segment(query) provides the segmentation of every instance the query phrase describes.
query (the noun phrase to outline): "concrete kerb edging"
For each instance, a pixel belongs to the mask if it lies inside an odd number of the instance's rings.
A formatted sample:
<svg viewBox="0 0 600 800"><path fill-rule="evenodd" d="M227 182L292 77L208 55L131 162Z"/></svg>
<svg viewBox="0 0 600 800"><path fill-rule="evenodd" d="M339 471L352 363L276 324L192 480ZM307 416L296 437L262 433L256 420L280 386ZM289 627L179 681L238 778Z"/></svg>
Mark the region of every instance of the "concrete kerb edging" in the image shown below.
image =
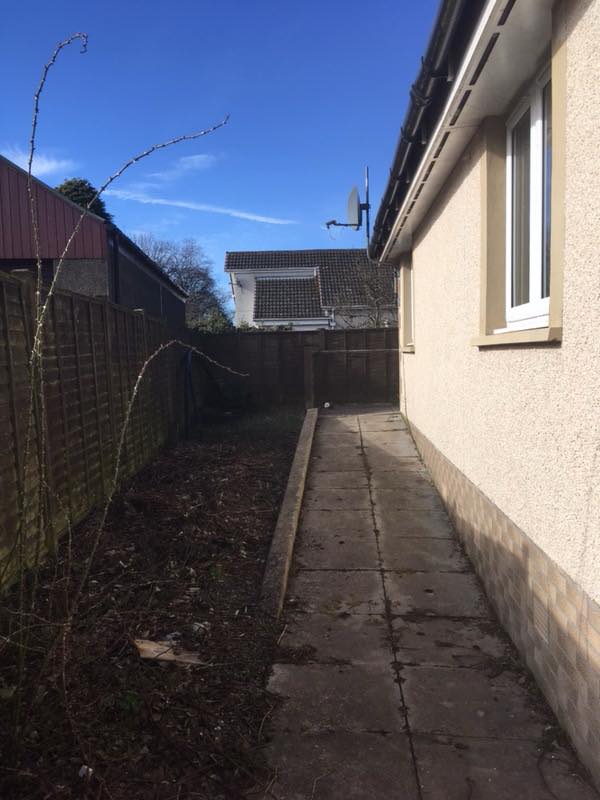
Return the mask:
<svg viewBox="0 0 600 800"><path fill-rule="evenodd" d="M289 572L300 515L309 463L318 414L318 408L312 408L307 410L298 441L287 484L268 556L261 592L261 606L265 612L277 619L281 613L287 588Z"/></svg>

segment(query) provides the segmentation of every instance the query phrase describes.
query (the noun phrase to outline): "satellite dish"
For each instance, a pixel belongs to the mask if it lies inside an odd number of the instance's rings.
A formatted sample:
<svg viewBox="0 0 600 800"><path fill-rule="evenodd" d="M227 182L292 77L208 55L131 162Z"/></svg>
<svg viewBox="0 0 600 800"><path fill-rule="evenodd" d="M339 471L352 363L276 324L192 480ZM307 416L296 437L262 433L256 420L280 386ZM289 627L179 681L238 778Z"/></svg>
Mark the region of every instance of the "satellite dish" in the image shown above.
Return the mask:
<svg viewBox="0 0 600 800"><path fill-rule="evenodd" d="M341 223L333 219L325 223L327 229L333 226L338 227L350 227L358 231L362 226L362 212L366 211L366 237L368 246L370 239L370 221L369 182L369 175L368 166L365 169L365 187L366 203L361 203L357 188L353 187L348 197L347 216L347 223Z"/></svg>
<svg viewBox="0 0 600 800"><path fill-rule="evenodd" d="M360 229L362 222L362 208L357 188L355 185L352 189L349 195L347 210L347 225L354 228L356 231Z"/></svg>

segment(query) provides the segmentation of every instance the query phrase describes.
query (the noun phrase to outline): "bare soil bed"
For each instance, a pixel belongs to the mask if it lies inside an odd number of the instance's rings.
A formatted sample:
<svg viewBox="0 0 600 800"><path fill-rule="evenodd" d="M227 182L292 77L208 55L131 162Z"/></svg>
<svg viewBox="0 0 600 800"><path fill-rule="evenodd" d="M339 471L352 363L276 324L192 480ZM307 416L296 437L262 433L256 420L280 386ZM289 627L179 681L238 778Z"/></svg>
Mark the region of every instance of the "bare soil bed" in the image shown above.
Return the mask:
<svg viewBox="0 0 600 800"><path fill-rule="evenodd" d="M3 604L0 617L0 798L105 798L109 800L268 797L269 776L261 762L261 731L273 705L264 688L279 630L260 614L257 601L267 554L303 415L282 413L270 416L262 414L202 429L190 440L163 454L127 485L114 501L72 631L63 638L61 624L97 530L98 515L92 515L61 543L57 558L50 558L40 573L35 608L27 618L19 612L19 588L15 587ZM194 666L140 659L134 639L171 642L174 654L189 651L201 662ZM18 648L6 642L18 625L27 626L26 654L19 681ZM21 713L15 727L15 708Z"/></svg>

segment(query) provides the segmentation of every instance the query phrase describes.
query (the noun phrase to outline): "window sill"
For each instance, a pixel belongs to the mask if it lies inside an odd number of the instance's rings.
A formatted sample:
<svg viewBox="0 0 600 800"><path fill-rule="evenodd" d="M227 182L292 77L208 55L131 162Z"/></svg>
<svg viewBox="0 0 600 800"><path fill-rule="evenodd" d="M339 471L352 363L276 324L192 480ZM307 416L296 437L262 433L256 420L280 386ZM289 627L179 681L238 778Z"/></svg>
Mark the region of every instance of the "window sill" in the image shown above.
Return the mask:
<svg viewBox="0 0 600 800"><path fill-rule="evenodd" d="M546 327L546 328L515 330L496 334L480 335L471 339L471 345L477 347L481 348L497 346L508 346L525 344L548 344L562 341L562 327Z"/></svg>
<svg viewBox="0 0 600 800"><path fill-rule="evenodd" d="M414 353L415 351L415 346L411 344L407 345L401 346L400 351L403 353Z"/></svg>

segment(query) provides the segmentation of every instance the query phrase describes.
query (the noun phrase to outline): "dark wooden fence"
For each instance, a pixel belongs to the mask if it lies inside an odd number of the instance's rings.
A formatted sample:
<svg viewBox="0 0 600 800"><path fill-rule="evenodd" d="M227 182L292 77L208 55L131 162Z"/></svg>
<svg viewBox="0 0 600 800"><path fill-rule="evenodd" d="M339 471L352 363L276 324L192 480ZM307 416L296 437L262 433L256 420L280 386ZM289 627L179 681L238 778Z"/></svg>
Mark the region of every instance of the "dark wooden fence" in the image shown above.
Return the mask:
<svg viewBox="0 0 600 800"><path fill-rule="evenodd" d="M396 402L399 394L398 332L396 328L378 328L301 332L275 331L240 332L195 336L194 340L202 350L220 361L248 374L247 378L237 378L225 373L215 374L225 396L243 403L252 403L260 407L289 404L311 406L329 400L336 402Z"/></svg>
<svg viewBox="0 0 600 800"><path fill-rule="evenodd" d="M159 346L175 337L160 320L103 301L59 291L51 298L43 334L43 394L31 392L29 362L33 335L33 283L30 273L18 271L0 277L0 576L12 573L19 539L25 552L51 549L69 521L73 524L106 497L112 483L120 434L137 376L146 360ZM188 423L193 411L185 400L186 379L185 349L176 345L162 352L148 366L134 404L122 454L120 477L132 474L151 459L167 440L175 440ZM46 523L41 541L39 533L40 503L44 504ZM203 376L197 370L193 381L202 383ZM29 414L32 396L34 415Z"/></svg>
<svg viewBox="0 0 600 800"><path fill-rule="evenodd" d="M308 401L310 406L319 406L326 402L337 404L356 403L398 402L399 397L398 384L398 349L359 349L357 350L326 350L314 352L312 365L313 381L312 393Z"/></svg>

